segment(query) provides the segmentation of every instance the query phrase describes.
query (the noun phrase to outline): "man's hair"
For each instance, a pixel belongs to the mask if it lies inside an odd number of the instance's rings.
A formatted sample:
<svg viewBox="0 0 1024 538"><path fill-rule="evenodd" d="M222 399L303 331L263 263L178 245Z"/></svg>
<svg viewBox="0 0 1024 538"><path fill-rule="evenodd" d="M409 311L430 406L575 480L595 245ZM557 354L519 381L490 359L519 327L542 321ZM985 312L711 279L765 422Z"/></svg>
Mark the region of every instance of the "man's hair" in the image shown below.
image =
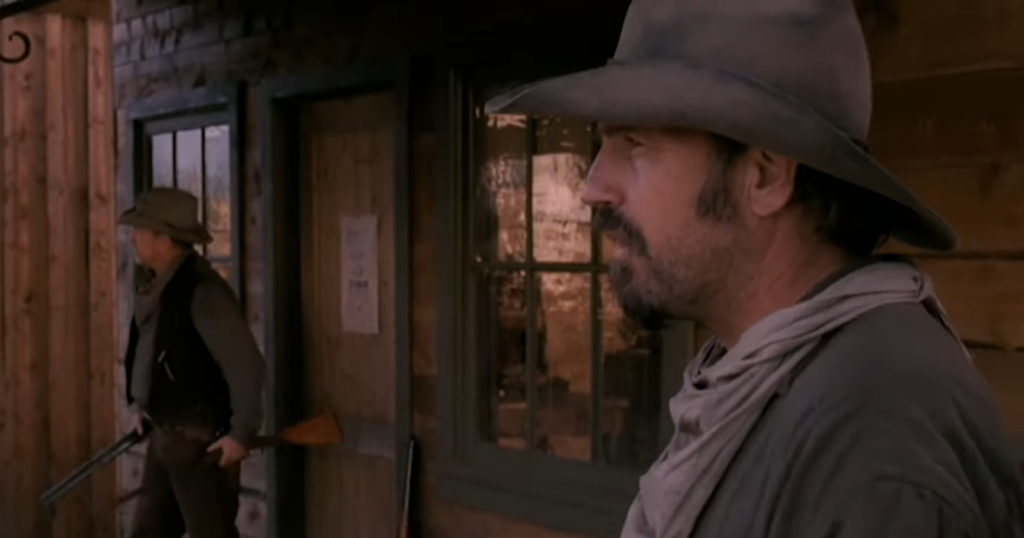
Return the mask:
<svg viewBox="0 0 1024 538"><path fill-rule="evenodd" d="M794 188L789 204L803 208L815 223L815 232L827 242L856 257L869 256L888 239L896 214L893 203L882 196L802 164L798 164L794 179ZM748 145L714 133L712 138L722 170L727 171L735 160L748 150Z"/></svg>

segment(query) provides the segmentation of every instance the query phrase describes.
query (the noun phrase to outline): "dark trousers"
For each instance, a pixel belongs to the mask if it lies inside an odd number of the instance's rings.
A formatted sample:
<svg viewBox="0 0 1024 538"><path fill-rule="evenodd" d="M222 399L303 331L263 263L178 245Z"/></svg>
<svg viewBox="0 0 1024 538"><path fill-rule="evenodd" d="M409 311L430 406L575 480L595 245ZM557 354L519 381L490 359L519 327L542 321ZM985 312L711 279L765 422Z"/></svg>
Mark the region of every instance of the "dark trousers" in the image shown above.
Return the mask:
<svg viewBox="0 0 1024 538"><path fill-rule="evenodd" d="M218 467L216 454L207 454L207 447L217 438L212 430L200 427L176 427L153 430L145 460L140 495L137 500L131 538L180 538L187 532L190 538L239 538L235 522L239 506L240 468L238 464L228 468Z"/></svg>

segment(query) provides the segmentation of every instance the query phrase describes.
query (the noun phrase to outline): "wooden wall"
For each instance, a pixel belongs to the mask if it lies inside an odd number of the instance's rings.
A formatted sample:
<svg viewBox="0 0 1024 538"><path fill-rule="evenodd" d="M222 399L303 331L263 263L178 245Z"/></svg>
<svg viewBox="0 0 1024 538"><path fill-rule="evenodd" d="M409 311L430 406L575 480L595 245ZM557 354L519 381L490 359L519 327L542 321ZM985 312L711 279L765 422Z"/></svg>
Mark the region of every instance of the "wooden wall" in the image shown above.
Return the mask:
<svg viewBox="0 0 1024 538"><path fill-rule="evenodd" d="M0 437L0 536L12 538L105 538L115 533L114 467L107 467L60 501L53 516L39 504L40 493L115 439L114 371L116 344L114 257L114 131L111 76L109 19L52 13L26 14L0 22L4 55L17 54L17 43L5 40L10 31L19 30L31 36L33 50L25 62L15 65L0 64L0 122L3 144L0 153L0 238Z"/></svg>
<svg viewBox="0 0 1024 538"><path fill-rule="evenodd" d="M899 0L890 7L890 15L871 28L871 51L877 80L874 119L870 141L873 152L928 203L949 220L962 239L958 250L945 255L918 255L922 268L929 272L956 329L975 351L978 366L992 384L1014 432L1024 440L1024 281L1024 139L1024 105L1019 98L1024 87L1024 42L1019 37L1024 28L1024 6L989 0L969 6L950 1ZM922 254L895 244L889 250Z"/></svg>
<svg viewBox="0 0 1024 538"><path fill-rule="evenodd" d="M963 337L996 348L980 353L979 367L990 375L1008 410L1024 417L1024 404L1017 395L1024 386L1024 289L1021 284L1024 244L1024 104L1014 101L1024 84L1024 43L1014 36L1024 29L1024 9L999 0L981 0L969 8L952 0L864 1L876 75L879 79L871 143L878 156L958 227L964 245L950 256L922 258ZM423 57L452 57L490 67L515 55L551 46L579 50L595 46L579 36L580 15L593 4L574 1L485 4L474 2L443 12L430 2L404 3L386 13L349 1L316 11L303 2L242 2L238 0L114 0L114 77L118 112L137 100L226 80L249 83L245 131L244 180L246 305L254 332L262 340L262 245L260 125L258 111L259 85L270 76L319 72L357 62L398 58L414 52ZM572 538L567 535L440 501L436 496L432 463L436 450L436 403L434 217L433 181L439 143L431 120L435 103L421 72L414 86L412 137L412 263L414 428L426 457L420 475L421 536L443 538L533 536L537 538ZM610 33L613 48L619 22L611 14L626 3L609 3L609 13L594 15L593 33ZM262 533L262 506L252 501L239 516L249 537ZM1024 432L1024 422L1014 417L1015 425Z"/></svg>

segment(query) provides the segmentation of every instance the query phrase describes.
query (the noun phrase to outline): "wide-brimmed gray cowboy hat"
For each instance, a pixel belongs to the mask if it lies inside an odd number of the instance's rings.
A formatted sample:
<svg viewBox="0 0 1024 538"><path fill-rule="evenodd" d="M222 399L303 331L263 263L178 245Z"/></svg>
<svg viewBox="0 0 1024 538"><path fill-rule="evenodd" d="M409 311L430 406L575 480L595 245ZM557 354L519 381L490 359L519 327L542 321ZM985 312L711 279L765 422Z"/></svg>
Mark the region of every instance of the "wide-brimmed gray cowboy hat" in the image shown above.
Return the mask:
<svg viewBox="0 0 1024 538"><path fill-rule="evenodd" d="M871 78L867 47L852 0L634 0L628 10L614 56L605 66L527 84L493 98L486 105L487 112L569 116L622 126L685 127L717 133L785 156L886 197L898 207L891 235L910 245L933 250L952 250L958 242L954 230L868 154L866 144L871 116Z"/></svg>
<svg viewBox="0 0 1024 538"><path fill-rule="evenodd" d="M148 229L165 234L177 240L191 244L205 244L211 241L212 237L198 219L199 207L197 198L187 191L165 187L156 187L140 195L134 207L130 208L120 215L117 223L138 228Z"/></svg>

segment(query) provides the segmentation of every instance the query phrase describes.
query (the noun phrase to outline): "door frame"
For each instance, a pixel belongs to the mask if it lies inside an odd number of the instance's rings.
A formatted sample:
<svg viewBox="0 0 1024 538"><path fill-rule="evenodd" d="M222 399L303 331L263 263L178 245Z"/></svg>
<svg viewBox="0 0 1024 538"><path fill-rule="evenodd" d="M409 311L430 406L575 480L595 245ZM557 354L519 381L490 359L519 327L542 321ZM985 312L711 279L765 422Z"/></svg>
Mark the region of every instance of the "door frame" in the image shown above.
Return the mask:
<svg viewBox="0 0 1024 538"><path fill-rule="evenodd" d="M304 398L305 366L302 349L303 329L301 321L301 262L299 241L294 240L301 232L300 209L298 107L306 102L391 90L394 94L395 173L394 273L395 299L395 405L394 447L396 515L401 512L407 442L412 434L411 381L410 237L409 152L409 93L412 65L407 61L350 66L324 74L283 77L266 81L260 87L261 162L262 176L264 307L265 353L269 371L267 390L267 426L272 432L304 418ZM267 453L267 537L272 538L305 538L305 465L303 448L279 448Z"/></svg>

